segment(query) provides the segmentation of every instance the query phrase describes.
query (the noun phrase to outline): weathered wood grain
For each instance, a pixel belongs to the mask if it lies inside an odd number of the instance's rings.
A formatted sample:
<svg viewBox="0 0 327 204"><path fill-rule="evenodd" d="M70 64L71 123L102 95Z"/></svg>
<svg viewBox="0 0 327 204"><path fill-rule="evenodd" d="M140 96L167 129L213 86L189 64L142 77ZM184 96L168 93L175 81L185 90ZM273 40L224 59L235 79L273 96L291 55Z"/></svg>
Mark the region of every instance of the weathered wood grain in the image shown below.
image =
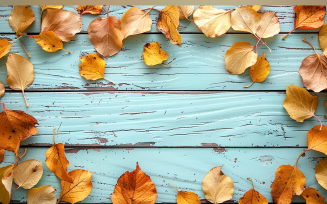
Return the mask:
<svg viewBox="0 0 327 204"><path fill-rule="evenodd" d="M39 122L39 133L24 141L22 145L52 146L52 129L56 127L58 131L57 142L63 142L68 146L86 146L161 147L175 147L184 146L201 147L205 146L218 147L287 147L306 146L306 134L313 126L320 124L315 118L311 118L300 124L289 117L282 105L285 98L285 93L245 92L122 92L97 92L75 93L71 92L65 93L33 92L25 93L30 107L26 108L22 93L6 93L1 99L8 109L21 110L35 117ZM324 117L326 110L324 103L327 99L327 93L319 93L319 103L316 114L326 125L327 121Z"/></svg>
<svg viewBox="0 0 327 204"><path fill-rule="evenodd" d="M249 75L249 69L243 75L230 75L225 68L225 54L235 41L248 41L255 46L256 38L251 35L233 34L227 34L219 38L211 39L199 34L184 34L182 47L174 46L162 35L145 35L133 36L126 40L122 51L107 60L107 64L105 72L105 77L117 82L117 86L105 80L87 81L79 75L80 56L95 52L94 48L87 35L78 35L75 40L64 44L64 48L72 52L71 54L64 51L58 51L54 53L44 52L32 38L24 38L25 46L32 56L30 60L34 66L36 78L33 84L27 90L124 90L285 90L288 84L293 84L303 87L303 82L298 72L303 59L310 55L314 54L314 50L306 43L301 40L305 36L316 48L320 49L317 34L304 34L294 35L288 40L283 41L281 35L265 40L272 50L270 54L264 45L259 47L259 57L264 51L271 67L271 73L263 83L255 83L251 88L244 88L243 85L249 85L252 81ZM169 54L169 59L164 63L172 67L166 68L161 65L150 67L144 63L142 54L145 43L157 41L161 44L163 50ZM8 57L2 57L0 61L0 80L5 84L7 73L5 64ZM27 57L19 41L14 44L10 53L17 53L23 56ZM14 35L3 35L2 37L14 38Z"/></svg>
<svg viewBox="0 0 327 204"><path fill-rule="evenodd" d="M274 11L279 19L281 27L281 32L286 33L290 32L294 27L294 18L295 14L293 10L293 6L275 6L267 5L262 7L262 9L258 12ZM9 25L8 20L13 6L0 6L0 26L1 28L0 33L13 33L13 32ZM41 10L39 6L31 6L32 9L36 17L36 21L25 31L31 33L36 33L40 32L40 16ZM201 33L201 32L194 23L186 20L181 20L179 31L181 33ZM82 16L83 24L82 33L86 33L89 24L93 20L99 17L106 17L107 6L105 6L102 12L102 15L91 15L87 14ZM115 5L110 6L110 15L115 16L120 19L127 10L133 6L128 5L124 6ZM153 23L151 33L158 33L156 26L158 15L158 11L151 11L151 16ZM231 9L235 9L237 6L226 6L223 5L214 7L228 10ZM74 6L65 6L63 9L77 13L73 7ZM317 32L318 28L314 30L297 30L294 32ZM149 5L150 6L137 6L143 9L153 7ZM159 5L154 7L158 9L163 9L164 7ZM237 33L235 30L230 29L229 33ZM324 18L327 19L327 17Z"/></svg>
<svg viewBox="0 0 327 204"><path fill-rule="evenodd" d="M158 194L158 198L156 203L176 203L176 190L167 183L172 183L181 190L192 191L198 194L200 199L204 199L204 195L202 191L202 181L205 175L212 167L223 165L222 171L233 180L235 188L234 195L232 200L237 203L239 199L248 190L252 188L251 183L247 178L249 177L253 179L255 188L267 198L269 202L272 202L270 191L270 186L275 177L275 171L281 165L294 165L297 157L303 150L302 148L227 148L223 149L217 148L206 148L202 149L186 148L146 148L124 149L103 149L94 148L90 149L66 149L66 155L70 163L68 171L81 168L97 173L92 176L93 189L89 197L84 200L84 203L111 203L110 196L113 192L117 180L124 172L134 170L138 161L142 170L149 175L156 186ZM317 182L314 175L314 168L325 155L310 150L299 162L297 166L306 176L306 186L316 188L326 198L327 192ZM48 148L28 148L27 154L22 160L35 159L42 161L44 169L43 177L36 187L47 185L53 185L57 190L56 194L58 198L61 190L59 179L55 177L53 173L49 171L45 163L45 152ZM19 189L13 196L13 200L22 201L26 201L27 190ZM5 159L1 166L9 165L17 159L12 152L6 152ZM297 197L292 201L297 202L305 202L302 198ZM14 185L13 190L18 186Z"/></svg>

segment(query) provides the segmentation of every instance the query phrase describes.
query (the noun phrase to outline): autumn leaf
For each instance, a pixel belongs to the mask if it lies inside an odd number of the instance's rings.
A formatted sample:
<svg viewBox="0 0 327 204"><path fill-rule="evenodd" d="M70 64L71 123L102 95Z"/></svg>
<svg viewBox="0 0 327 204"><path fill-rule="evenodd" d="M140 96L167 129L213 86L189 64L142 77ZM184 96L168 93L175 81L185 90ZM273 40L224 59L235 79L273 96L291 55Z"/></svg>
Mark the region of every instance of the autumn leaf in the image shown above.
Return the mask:
<svg viewBox="0 0 327 204"><path fill-rule="evenodd" d="M143 54L144 62L149 66L153 66L158 64L162 64L163 62L164 61L168 59L168 54L162 50L160 44L157 42L152 42L144 45L144 50Z"/></svg>
<svg viewBox="0 0 327 204"><path fill-rule="evenodd" d="M70 183L74 183L73 182L72 178L68 175L67 168L69 166L69 162L65 156L65 152L63 143L56 144L55 141L55 128L53 131L53 137L54 145L47 150L45 154L46 156L46 160L45 162L50 171L52 171L57 177Z"/></svg>
<svg viewBox="0 0 327 204"><path fill-rule="evenodd" d="M182 19L188 19L189 16L193 13L195 8L194 5L178 5L177 7L179 11L179 18Z"/></svg>
<svg viewBox="0 0 327 204"><path fill-rule="evenodd" d="M234 186L232 181L230 177L226 176L221 170L222 166L218 166L211 169L208 174L206 174L203 180L202 187L206 199L210 202L215 204L224 202L231 199L233 196L234 190Z"/></svg>
<svg viewBox="0 0 327 204"><path fill-rule="evenodd" d="M34 126L38 123L36 119L30 115L27 114L22 111L6 109L4 103L0 102L3 106L4 111L0 113L0 124L5 124L0 127L0 138L1 142L0 145L0 149L4 149L6 150L15 152L16 156L19 157L18 153L18 149L20 145L20 142L28 138L33 135L37 134L38 132L37 128Z"/></svg>
<svg viewBox="0 0 327 204"><path fill-rule="evenodd" d="M17 37L24 31L35 21L35 17L33 12L29 7L21 5L22 6L17 6L16 4L13 9L9 18L9 24L12 29L12 30L16 32Z"/></svg>
<svg viewBox="0 0 327 204"><path fill-rule="evenodd" d="M283 101L283 106L286 110L290 117L298 122L302 122L307 119L312 117L312 116L316 117L314 113L317 107L318 101L318 97L316 96L311 96L309 92L302 88L300 88L295 85L288 85L286 91L286 98L284 102ZM317 119L320 121L318 118Z"/></svg>
<svg viewBox="0 0 327 204"><path fill-rule="evenodd" d="M33 64L27 59L19 55L15 54L10 54L8 57L6 65L7 67L7 83L10 88L14 90L21 90L23 94L26 103L26 107L28 107L29 106L26 99L25 95L24 90L33 83L34 79L34 73Z"/></svg>
<svg viewBox="0 0 327 204"><path fill-rule="evenodd" d="M182 37L177 30L179 26L179 11L177 7L172 5L168 6L166 6L161 12L160 10L159 17L157 23L157 27L159 31L163 33L166 37L166 38L171 39L170 41L171 43L176 45L181 46L181 43Z"/></svg>
<svg viewBox="0 0 327 204"><path fill-rule="evenodd" d="M151 17L150 16L150 12L152 8L148 11L146 12L137 7L133 7L131 8L125 12L121 19L121 30L124 36L124 39L131 35L135 35L151 31L152 21Z"/></svg>
<svg viewBox="0 0 327 204"><path fill-rule="evenodd" d="M323 153L327 155L327 126L321 125L323 126L317 125L316 124L307 134L307 138L308 150L310 150L312 149Z"/></svg>
<svg viewBox="0 0 327 204"><path fill-rule="evenodd" d="M38 188L33 188L28 191L27 196L27 203L30 204L56 204L57 200L55 193L56 189L50 185L46 185Z"/></svg>
<svg viewBox="0 0 327 204"><path fill-rule="evenodd" d="M254 187L252 179L248 178L249 179L251 180L252 185L252 189L251 189L244 194L239 200L239 204L268 204L267 199L261 194L258 191L254 190Z"/></svg>
<svg viewBox="0 0 327 204"><path fill-rule="evenodd" d="M226 33L229 29L231 25L231 12L232 10L227 11L222 9L217 9L212 6L201 6L194 12L193 16L194 22L203 33L208 37L212 38L220 36Z"/></svg>
<svg viewBox="0 0 327 204"><path fill-rule="evenodd" d="M254 9L248 6L244 6L242 7L237 7L235 11L232 12L231 17L231 25L233 29L237 31L248 32L254 34L257 32L258 28L260 25L261 15L254 10Z"/></svg>
<svg viewBox="0 0 327 204"><path fill-rule="evenodd" d="M266 13L261 13L261 18L259 24L258 31L257 29L256 36L257 36L261 38L269 38L276 35L280 32L280 24L278 18L275 13L276 12L264 12Z"/></svg>
<svg viewBox="0 0 327 204"><path fill-rule="evenodd" d="M200 200L197 194L193 192L181 191L180 191L173 185L169 183L171 185L175 188L178 193L176 197L177 201L177 204L201 204Z"/></svg>
<svg viewBox="0 0 327 204"><path fill-rule="evenodd" d="M62 190L58 202L61 201L68 202L74 204L83 200L91 193L92 189L92 184L91 179L92 175L91 172L85 170L79 169L78 169L71 171L68 175L73 179L73 183L70 183L64 180L61 180L61 184Z"/></svg>
<svg viewBox="0 0 327 204"><path fill-rule="evenodd" d="M320 46L322 50L324 55L327 57L327 24L325 25L323 25L320 30L319 32L318 39L319 37Z"/></svg>
<svg viewBox="0 0 327 204"><path fill-rule="evenodd" d="M43 169L42 162L32 159L31 160L27 160L18 164L13 170L13 176L15 183L19 186L16 190L21 187L25 189L29 189L33 187L38 183L41 178L43 174Z"/></svg>
<svg viewBox="0 0 327 204"><path fill-rule="evenodd" d="M322 196L321 195L316 189L309 187L310 188L306 188L302 193L301 196L306 200L306 204L326 204L326 201L324 197Z"/></svg>
<svg viewBox="0 0 327 204"><path fill-rule="evenodd" d="M317 181L323 188L327 190L327 159L323 159L325 160L321 160L318 164L315 169L315 176L317 180Z"/></svg>
<svg viewBox="0 0 327 204"><path fill-rule="evenodd" d="M0 163L2 163L4 158L5 150L4 149L0 149Z"/></svg>
<svg viewBox="0 0 327 204"><path fill-rule="evenodd" d="M44 16L41 26L41 32L48 31L53 31L62 41L67 42L68 42L74 39L75 35L75 34L80 32L82 28L82 23L81 19L78 15L73 12L59 9L48 9L45 15Z"/></svg>
<svg viewBox="0 0 327 204"><path fill-rule="evenodd" d="M283 165L279 167L278 168L275 174L275 179L272 184L271 187L271 192L273 200L274 203L279 204L286 204L291 203L294 196L297 195L301 195L305 188L305 185L306 179L304 175L300 170L296 168L296 166L287 165Z"/></svg>
<svg viewBox="0 0 327 204"><path fill-rule="evenodd" d="M137 162L135 171L130 172L126 172L119 178L115 187L114 192L111 196L111 201L115 204L122 204L139 203L154 204L157 198L157 194L155 186L148 175L147 175L142 171Z"/></svg>
<svg viewBox="0 0 327 204"><path fill-rule="evenodd" d="M250 7L254 9L255 11L259 11L261 9L262 5L251 5Z"/></svg>
<svg viewBox="0 0 327 204"><path fill-rule="evenodd" d="M103 7L103 5L79 5L77 9L77 10L81 17L84 14L88 14L88 13L93 15L97 15L101 14Z"/></svg>
<svg viewBox="0 0 327 204"><path fill-rule="evenodd" d="M63 5L40 5L41 9L40 22L42 22L42 15L44 10L51 9L61 9L65 6Z"/></svg>
<svg viewBox="0 0 327 204"><path fill-rule="evenodd" d="M7 39L0 39L0 58L1 58L7 54L8 53L9 53L12 43L9 43Z"/></svg>
<svg viewBox="0 0 327 204"><path fill-rule="evenodd" d="M299 5L292 8L295 12L294 29L282 38L283 40L296 29L315 29L321 27L325 22L324 17L326 13L326 6L305 6Z"/></svg>
<svg viewBox="0 0 327 204"><path fill-rule="evenodd" d="M5 89L4 85L0 80L0 99L5 93ZM1 163L1 162L0 161L0 163Z"/></svg>
<svg viewBox="0 0 327 204"><path fill-rule="evenodd" d="M225 57L226 69L229 73L234 74L241 74L249 67L255 64L256 63L258 54L254 52L254 46L245 41L241 41L243 42L237 42L232 45L230 49L227 50Z"/></svg>
<svg viewBox="0 0 327 204"><path fill-rule="evenodd" d="M10 202L11 193L12 183L13 178L12 173L13 165L8 165L4 167L0 167L0 196L0 203L5 204L9 204Z"/></svg>
<svg viewBox="0 0 327 204"><path fill-rule="evenodd" d="M248 86L243 86L246 87L250 87L253 83L258 82L256 83L263 82L269 74L270 72L270 65L268 61L265 57L266 56L264 52L262 57L258 57L257 62L251 67L250 74L251 78L253 82Z"/></svg>
<svg viewBox="0 0 327 204"><path fill-rule="evenodd" d="M64 49L62 40L52 31L43 31L37 36L35 36L33 37L35 41L39 44L44 51L51 52L55 52L61 49L71 53L71 52Z"/></svg>

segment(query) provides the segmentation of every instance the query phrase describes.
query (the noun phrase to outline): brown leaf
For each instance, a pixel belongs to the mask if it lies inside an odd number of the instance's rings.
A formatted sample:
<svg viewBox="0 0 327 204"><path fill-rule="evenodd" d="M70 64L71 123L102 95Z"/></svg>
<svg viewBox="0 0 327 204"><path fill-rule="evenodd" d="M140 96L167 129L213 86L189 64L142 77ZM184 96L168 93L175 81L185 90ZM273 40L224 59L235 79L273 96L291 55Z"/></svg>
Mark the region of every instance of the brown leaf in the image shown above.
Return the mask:
<svg viewBox="0 0 327 204"><path fill-rule="evenodd" d="M19 55L15 54L10 54L8 57L6 65L7 67L7 83L10 88L16 90L21 90L23 93L24 98L26 103L26 107L28 107L29 106L26 99L25 95L24 90L33 83L34 79L34 73L33 64L27 59Z"/></svg>
<svg viewBox="0 0 327 204"><path fill-rule="evenodd" d="M315 169L315 176L317 180L317 181L323 188L327 190L327 159L323 159L325 160L321 160L318 164Z"/></svg>
<svg viewBox="0 0 327 204"><path fill-rule="evenodd" d="M33 12L30 8L25 5L26 6L21 5L23 6L14 6L14 7L9 18L9 24L13 31L15 31L17 36L18 36L24 31L35 21L35 17Z"/></svg>
<svg viewBox="0 0 327 204"><path fill-rule="evenodd" d="M188 19L189 16L193 13L195 8L194 5L178 5L177 7L179 11L179 18L182 19Z"/></svg>
<svg viewBox="0 0 327 204"><path fill-rule="evenodd" d="M171 184L177 191L178 193L176 197L177 201L177 204L201 204L200 200L197 194L193 192L181 191L178 190L175 186Z"/></svg>
<svg viewBox="0 0 327 204"><path fill-rule="evenodd" d="M288 85L286 91L286 98L284 102L283 101L283 106L286 110L290 117L298 122L302 122L306 119L310 118L313 116L315 117L314 113L317 107L318 101L318 97L316 96L311 96L309 92L302 88L300 88L295 85Z"/></svg>
<svg viewBox="0 0 327 204"><path fill-rule="evenodd" d="M308 149L310 150L312 149L323 153L327 155L327 126L325 126L315 125L307 134L307 139Z"/></svg>
<svg viewBox="0 0 327 204"><path fill-rule="evenodd" d="M53 137L54 145L47 150L45 154L46 156L46 160L45 162L50 171L52 171L57 177L70 183L74 183L73 182L72 178L68 175L67 168L69 166L69 162L65 156L65 151L64 146L62 143L56 144L55 141L55 128L53 132Z"/></svg>
<svg viewBox="0 0 327 204"><path fill-rule="evenodd" d="M5 89L4 85L0 80L0 97L2 97L5 93ZM1 163L1 162L0 161L0 163Z"/></svg>
<svg viewBox="0 0 327 204"><path fill-rule="evenodd" d="M248 86L243 86L245 87L249 87L255 82L259 83L264 81L269 74L270 72L270 65L268 61L265 57L265 53L263 53L263 56L257 58L257 62L251 67L250 74L251 78L253 82Z"/></svg>
<svg viewBox="0 0 327 204"><path fill-rule="evenodd" d="M4 167L0 167L0 202L3 204L9 204L10 202L10 198L12 185L13 175L12 173L13 165L8 165Z"/></svg>
<svg viewBox="0 0 327 204"><path fill-rule="evenodd" d="M142 171L137 163L135 171L130 172L126 172L119 178L115 187L114 192L111 197L111 201L115 204L142 204L140 203L147 204L154 204L157 198L157 194L155 186L148 175L147 175Z"/></svg>
<svg viewBox="0 0 327 204"><path fill-rule="evenodd" d="M22 141L33 135L37 134L38 132L37 128L34 126L38 123L36 119L30 115L27 114L22 111L6 109L5 105L1 102L4 107L4 111L0 113L0 124L5 124L0 126L0 149L4 149L6 150L15 152L16 156L19 157L18 150L21 141Z"/></svg>
<svg viewBox="0 0 327 204"><path fill-rule="evenodd" d="M306 179L303 173L298 169L294 166L288 165L283 165L279 167L278 168L275 174L275 179L271 186L271 192L273 200L274 203L279 204L287 204L291 203L294 196L297 195L301 195L305 188L305 185Z"/></svg>
<svg viewBox="0 0 327 204"><path fill-rule="evenodd" d="M168 59L168 54L162 50L160 44L157 42L151 42L153 43L148 43L144 45L144 50L143 54L144 62L149 66L153 66L158 64L162 64L162 62Z"/></svg>
<svg viewBox="0 0 327 204"><path fill-rule="evenodd" d="M106 64L106 62L100 55L93 53L91 53L81 58L80 57L81 63L79 66L79 71L81 76L88 80L95 80L104 78L104 72Z"/></svg>
<svg viewBox="0 0 327 204"><path fill-rule="evenodd" d="M251 189L244 194L239 200L239 204L268 204L268 202L266 198L261 194L258 191L254 190L254 187L252 179L250 179L252 184L252 189Z"/></svg>
<svg viewBox="0 0 327 204"><path fill-rule="evenodd" d="M301 196L306 200L306 204L326 204L326 201L324 197L322 196L321 195L316 189L309 187L310 188L306 188L302 193Z"/></svg>
<svg viewBox="0 0 327 204"><path fill-rule="evenodd" d="M43 169L42 162L32 159L31 160L27 160L18 164L18 165L14 167L13 173L13 177L15 182L18 186L23 188L25 189L29 189L33 187L38 183L41 178L43 174Z"/></svg>
<svg viewBox="0 0 327 204"><path fill-rule="evenodd" d="M2 163L4 158L5 150L4 149L0 149L0 163Z"/></svg>
<svg viewBox="0 0 327 204"><path fill-rule="evenodd" d="M74 204L83 200L91 193L92 189L92 184L91 179L92 175L91 172L81 169L77 169L72 171L67 174L73 179L73 183L70 183L64 180L61 180L61 185L62 189L60 197L58 202L61 201L68 202Z"/></svg>
<svg viewBox="0 0 327 204"><path fill-rule="evenodd" d="M241 7L237 7L235 11L232 12L231 17L231 25L233 29L237 31L248 32L254 34L256 33L260 25L261 15L258 13L252 8L248 6L245 6Z"/></svg>
<svg viewBox="0 0 327 204"><path fill-rule="evenodd" d="M226 176L221 170L222 166L218 166L211 169L208 174L206 174L203 180L202 187L206 199L210 202L215 204L224 202L231 199L233 196L234 190L234 186L232 181L230 177Z"/></svg>
<svg viewBox="0 0 327 204"><path fill-rule="evenodd" d="M276 35L280 32L280 24L278 18L275 13L276 12L264 12L266 13L261 13L261 18L259 23L259 27L256 33L260 38L268 38L272 37Z"/></svg>
<svg viewBox="0 0 327 204"><path fill-rule="evenodd" d="M61 49L66 51L70 53L70 51L65 50L63 47L63 43L61 39L52 31L43 31L37 36L35 36L33 37L36 42L41 46L44 51L51 52L55 52Z"/></svg>
<svg viewBox="0 0 327 204"><path fill-rule="evenodd" d="M319 36L318 36L320 44L320 46L322 50L324 55L327 57L327 24L325 25L323 25L320 30L319 32Z"/></svg>
<svg viewBox="0 0 327 204"><path fill-rule="evenodd" d="M7 52L8 54L12 45L12 43L9 43L7 39L0 39L0 58L1 58L7 54Z"/></svg>
<svg viewBox="0 0 327 204"><path fill-rule="evenodd" d="M44 16L41 26L41 31L53 31L62 41L67 42L68 42L74 39L75 35L75 34L80 32L82 28L82 23L81 19L78 15L73 12L59 9L48 9L45 15Z"/></svg>
<svg viewBox="0 0 327 204"><path fill-rule="evenodd" d="M27 203L30 204L56 204L57 200L55 193L56 189L50 185L46 185L38 188L33 188L28 191L27 198Z"/></svg>
<svg viewBox="0 0 327 204"><path fill-rule="evenodd" d="M77 9L78 13L81 15L86 14L88 13L93 15L97 15L101 14L103 7L103 5L79 5Z"/></svg>
<svg viewBox="0 0 327 204"><path fill-rule="evenodd" d="M169 5L171 6L166 6L161 12L160 10L159 17L157 23L157 27L159 31L163 33L166 37L166 38L171 39L170 41L171 43L176 45L181 46L181 43L182 37L177 30L179 26L179 11L177 7L175 6Z"/></svg>

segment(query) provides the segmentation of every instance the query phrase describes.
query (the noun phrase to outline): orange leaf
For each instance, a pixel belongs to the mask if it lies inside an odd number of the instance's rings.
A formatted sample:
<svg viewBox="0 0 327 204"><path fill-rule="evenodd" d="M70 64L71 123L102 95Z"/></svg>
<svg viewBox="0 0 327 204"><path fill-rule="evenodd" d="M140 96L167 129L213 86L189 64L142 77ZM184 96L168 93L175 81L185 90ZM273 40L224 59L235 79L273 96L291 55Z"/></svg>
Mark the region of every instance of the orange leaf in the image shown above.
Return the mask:
<svg viewBox="0 0 327 204"><path fill-rule="evenodd" d="M0 97L2 97L5 93L5 89L4 85L0 80Z"/></svg>
<svg viewBox="0 0 327 204"><path fill-rule="evenodd" d="M201 204L200 200L197 194L193 192L181 191L178 190L175 186L170 183L168 184L170 184L175 188L178 193L176 197L177 201L177 204Z"/></svg>
<svg viewBox="0 0 327 204"><path fill-rule="evenodd" d="M148 175L147 175L142 171L137 162L136 166L136 170L130 172L126 172L119 178L115 187L114 192L111 197L112 202L115 204L154 204L157 198L157 194L155 186Z"/></svg>
<svg viewBox="0 0 327 204"><path fill-rule="evenodd" d="M77 9L78 13L81 15L86 14L88 13L93 15L97 15L101 14L102 8L103 10L103 5L79 5Z"/></svg>
<svg viewBox="0 0 327 204"><path fill-rule="evenodd" d="M327 126L325 126L315 125L307 134L307 139L308 149L312 149L323 153L327 155ZM321 127L321 131L320 129Z"/></svg>
<svg viewBox="0 0 327 204"><path fill-rule="evenodd" d="M14 7L8 20L9 20L9 24L11 28L15 31L17 36L18 36L24 31L35 21L35 17L33 12L31 8L30 8L25 5L20 5L22 6L14 6Z"/></svg>
<svg viewBox="0 0 327 204"><path fill-rule="evenodd" d="M252 179L248 178L249 179L251 180L252 185L252 189L251 189L244 194L239 200L239 204L268 204L267 199L261 194L258 191L254 190L254 187Z"/></svg>
<svg viewBox="0 0 327 204"><path fill-rule="evenodd" d="M5 150L4 149L0 149L0 163L2 163L4 158Z"/></svg>
<svg viewBox="0 0 327 204"><path fill-rule="evenodd" d="M61 49L66 51L70 53L70 51L65 50L63 47L63 43L61 39L52 31L43 31L37 36L35 36L33 37L35 41L39 44L44 51L51 52L56 52L56 51Z"/></svg>
<svg viewBox="0 0 327 204"><path fill-rule="evenodd" d="M9 52L12 45L12 43L9 43L7 39L0 39L0 58L1 58Z"/></svg>
<svg viewBox="0 0 327 204"><path fill-rule="evenodd" d="M310 188L306 188L301 195L306 201L306 204L326 204L326 201L324 197L322 196L321 195L316 189L309 187Z"/></svg>
<svg viewBox="0 0 327 204"><path fill-rule="evenodd" d="M318 183L325 189L327 189L327 159L323 159L325 160L321 160L318 164L315 169L315 176Z"/></svg>

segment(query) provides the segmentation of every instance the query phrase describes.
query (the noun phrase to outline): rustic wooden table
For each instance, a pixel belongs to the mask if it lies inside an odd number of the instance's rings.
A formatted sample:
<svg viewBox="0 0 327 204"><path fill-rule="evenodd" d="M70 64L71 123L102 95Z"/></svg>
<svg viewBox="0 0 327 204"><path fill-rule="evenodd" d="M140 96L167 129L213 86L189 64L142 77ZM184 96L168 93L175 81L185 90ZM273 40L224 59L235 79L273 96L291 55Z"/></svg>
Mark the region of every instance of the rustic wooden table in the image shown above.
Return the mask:
<svg viewBox="0 0 327 204"><path fill-rule="evenodd" d="M271 66L271 73L263 83L255 83L251 88L242 88L252 82L248 72L239 76L229 74L225 69L224 55L227 50L234 42L245 40L255 45L256 39L250 34L231 31L219 38L211 39L202 34L193 22L181 20L180 32L183 36L181 48L171 44L156 28L157 11L151 11L153 26L151 33L128 37L124 42L123 51L108 59L104 77L115 81L117 86L104 80L88 81L79 75L80 56L96 52L87 35L87 28L90 22L99 16L83 15L83 30L73 41L64 44L64 48L72 52L59 51L54 53L46 53L31 39L22 39L31 56L30 60L34 65L35 81L25 92L30 107L26 109L22 92L10 90L6 84L6 57L0 58L0 79L7 87L5 95L0 99L10 109L22 110L35 117L39 122L39 133L23 142L20 151L27 147L28 151L23 160L36 159L43 162L44 175L37 187L44 185L51 185L58 189L57 193L58 198L61 190L60 181L45 165L45 152L52 144L52 128L57 128L56 142L65 144L67 156L70 163L68 172L79 167L96 173L92 178L93 190L83 203L111 203L110 196L113 192L117 179L126 171L134 170L137 162L155 183L158 194L157 203L176 203L176 190L167 183L172 183L182 190L195 191L205 203L201 185L204 175L213 167L223 165L223 172L232 178L235 186L233 201L237 202L251 186L248 177L253 179L255 187L271 202L270 186L275 177L276 168L281 165L294 164L297 157L306 147L306 132L319 123L313 118L301 123L292 120L282 106L285 96L286 86L293 84L304 87L298 71L303 58L315 53L310 46L302 41L303 36L319 50L318 30L298 30L282 41L282 36L293 29L294 15L293 6L263 6L260 12L275 11L281 23L281 34L266 40L272 50L271 54L263 45L258 48L260 57L264 51ZM142 55L144 43L158 41L169 56L167 63L172 67L166 68L161 66L149 67L145 65ZM298 163L298 167L307 177L307 186L317 188L323 196L327 198L327 193L317 182L314 175L314 168L324 155L310 150ZM1 38L15 39L15 35L9 26L8 19L12 10L12 6L0 6L0 26ZM327 93L317 93L319 101L317 115L325 125ZM41 9L37 6L31 6L37 20L26 30L31 36L40 32L39 18ZM120 18L131 6L112 6L110 14ZM26 202L27 190L20 189L13 196L13 201ZM13 46L10 53L18 53L23 56L28 57L18 41ZM17 159L12 152L6 152L5 159L1 166L7 165ZM225 9L235 8L235 6L216 6ZM293 202L304 202L302 198L296 197ZM66 10L74 10L73 6L64 6Z"/></svg>

